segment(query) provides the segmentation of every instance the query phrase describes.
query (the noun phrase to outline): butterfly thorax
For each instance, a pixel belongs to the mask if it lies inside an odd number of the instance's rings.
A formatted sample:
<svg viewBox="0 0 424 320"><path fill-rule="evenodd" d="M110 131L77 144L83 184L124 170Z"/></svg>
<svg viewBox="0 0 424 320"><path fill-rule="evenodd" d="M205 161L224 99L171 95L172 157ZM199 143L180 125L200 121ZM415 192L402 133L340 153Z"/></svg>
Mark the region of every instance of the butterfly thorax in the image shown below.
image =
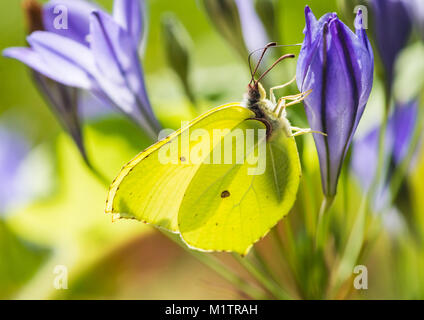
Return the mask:
<svg viewBox="0 0 424 320"><path fill-rule="evenodd" d="M249 84L247 92L244 98L244 106L246 107L255 113L255 119L262 121L266 125L268 133L267 132L268 139L271 139L274 135L282 130L288 135L286 136L291 136L291 127L290 123L286 117L286 112L284 109L280 115L275 114L276 104L270 100L266 98L266 91L260 83Z"/></svg>

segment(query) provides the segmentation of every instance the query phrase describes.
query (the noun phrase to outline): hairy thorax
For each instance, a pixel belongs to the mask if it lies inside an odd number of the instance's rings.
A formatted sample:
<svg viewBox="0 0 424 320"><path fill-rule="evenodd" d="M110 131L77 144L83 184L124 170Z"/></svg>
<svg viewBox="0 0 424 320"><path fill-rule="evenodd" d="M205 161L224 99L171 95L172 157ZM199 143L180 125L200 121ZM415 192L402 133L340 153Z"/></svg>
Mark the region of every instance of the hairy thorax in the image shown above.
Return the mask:
<svg viewBox="0 0 424 320"><path fill-rule="evenodd" d="M257 85L249 85L247 93L245 95L243 102L244 106L251 110L255 113L255 119L262 121L266 125L267 129L267 135L269 140L276 136L276 135L282 131L288 136L292 135L290 123L286 117L286 109L276 110L278 105L274 102L266 98L266 91L259 82Z"/></svg>

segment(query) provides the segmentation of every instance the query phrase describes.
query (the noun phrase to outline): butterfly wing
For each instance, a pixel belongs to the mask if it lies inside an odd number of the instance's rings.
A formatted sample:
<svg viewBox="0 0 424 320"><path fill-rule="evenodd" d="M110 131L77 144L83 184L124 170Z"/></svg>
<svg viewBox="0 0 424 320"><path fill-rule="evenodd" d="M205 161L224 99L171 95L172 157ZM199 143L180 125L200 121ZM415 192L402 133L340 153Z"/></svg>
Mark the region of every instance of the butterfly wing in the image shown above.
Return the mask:
<svg viewBox="0 0 424 320"><path fill-rule="evenodd" d="M190 247L208 251L228 251L246 254L252 245L266 235L271 228L289 212L295 201L301 173L300 163L295 139L282 133L268 141L260 138L250 154L246 151L244 164L224 164L220 165L204 164L197 170L188 187L178 215L179 227L182 238ZM246 120L236 128L244 130L266 128L261 122L254 120ZM252 157L267 157L257 162L265 162L265 168L252 175L251 169ZM261 153L260 148L265 151Z"/></svg>
<svg viewBox="0 0 424 320"><path fill-rule="evenodd" d="M193 148L201 149L206 148L208 154L213 145L208 139L199 139L201 142L187 142L188 135L196 129L211 136L214 129L232 129L245 120L254 116L253 112L237 104L229 104L211 110L190 122L187 126L175 132L166 138L153 145L141 153L124 167L110 187L106 207L106 213L118 213L123 218L131 218L146 222L173 232L178 232L178 226L177 215L186 189L195 173L201 167L199 162L187 161Z"/></svg>

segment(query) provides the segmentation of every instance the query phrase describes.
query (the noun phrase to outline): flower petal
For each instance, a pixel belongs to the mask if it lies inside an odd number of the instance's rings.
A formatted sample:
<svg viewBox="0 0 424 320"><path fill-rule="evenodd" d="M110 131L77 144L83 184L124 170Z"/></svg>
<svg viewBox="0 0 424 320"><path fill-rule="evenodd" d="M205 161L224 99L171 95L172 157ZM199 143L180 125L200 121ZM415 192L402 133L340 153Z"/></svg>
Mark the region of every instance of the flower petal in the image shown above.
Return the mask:
<svg viewBox="0 0 424 320"><path fill-rule="evenodd" d="M98 6L91 2L80 0L52 0L43 6L43 17L45 30L64 36L87 46L89 45L88 39L87 37L89 33L89 16L92 11L99 9ZM114 2L120 2L119 0Z"/></svg>
<svg viewBox="0 0 424 320"><path fill-rule="evenodd" d="M116 22L124 29L129 33L134 42L135 47L138 47L142 39L144 26L143 21L145 15L144 0L142 6L141 1L143 0L116 0L114 2L113 13L113 17Z"/></svg>
<svg viewBox="0 0 424 320"><path fill-rule="evenodd" d="M50 32L38 31L31 34L27 39L28 42L35 51L39 52L42 56L45 55L54 60L48 60L50 64L54 65L59 69L61 68L60 63L71 64L77 66L82 70L90 74L95 74L95 66L92 54L88 48L73 40Z"/></svg>
<svg viewBox="0 0 424 320"><path fill-rule="evenodd" d="M20 61L35 70L49 78L69 86L90 89L91 87L91 81L87 74L78 67L65 61L60 71L46 61L42 55L30 48L18 47L5 49L2 54L6 57L13 58Z"/></svg>
<svg viewBox="0 0 424 320"><path fill-rule="evenodd" d="M92 38L91 49L99 71L98 79L99 84L119 108L132 117L152 133L156 131L159 127L156 118L154 117L145 87L142 70L138 57L136 48L130 35L108 15L100 11L92 13L90 20Z"/></svg>

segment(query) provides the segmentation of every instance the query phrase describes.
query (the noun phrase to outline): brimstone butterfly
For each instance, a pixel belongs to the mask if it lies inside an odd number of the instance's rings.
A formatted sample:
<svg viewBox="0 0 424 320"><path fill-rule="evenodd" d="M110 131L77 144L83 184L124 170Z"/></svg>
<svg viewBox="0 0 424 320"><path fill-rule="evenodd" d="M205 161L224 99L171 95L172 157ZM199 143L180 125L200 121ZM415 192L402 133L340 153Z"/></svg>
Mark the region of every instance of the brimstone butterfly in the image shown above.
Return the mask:
<svg viewBox="0 0 424 320"><path fill-rule="evenodd" d="M294 136L311 130L292 127L286 117L286 107L301 102L307 93L282 98L277 103L272 91L283 86L271 89L270 100L266 99L266 93L259 81L265 74L255 82L255 67L244 103L227 104L213 109L198 117L182 128L143 151L124 167L110 187L106 207L106 213L119 214L119 218L130 218L139 220L178 234L190 248L207 251L230 251L245 255L251 246L260 239L288 213L295 201L301 174L300 162ZM267 48L276 45L272 43L264 48L259 64ZM287 55L280 58L277 62L282 60L293 55ZM240 142L245 140L243 147L238 149ZM247 143L249 132L251 144ZM216 136L218 130L221 134Z"/></svg>

